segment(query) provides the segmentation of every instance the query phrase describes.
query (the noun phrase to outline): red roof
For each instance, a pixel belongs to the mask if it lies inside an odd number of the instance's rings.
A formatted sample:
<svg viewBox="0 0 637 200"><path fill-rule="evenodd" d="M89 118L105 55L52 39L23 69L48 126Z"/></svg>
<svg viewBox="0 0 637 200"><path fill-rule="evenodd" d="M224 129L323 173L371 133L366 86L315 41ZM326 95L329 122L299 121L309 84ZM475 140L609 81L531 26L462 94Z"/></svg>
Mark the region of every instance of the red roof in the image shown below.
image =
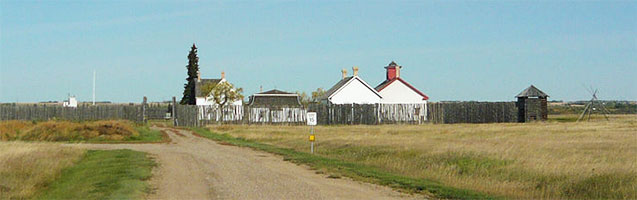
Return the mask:
<svg viewBox="0 0 637 200"><path fill-rule="evenodd" d="M375 88L378 92L382 91L384 89L388 86L390 85L397 80L401 81L404 84L417 93L423 97L423 100L427 100L430 98L407 82L401 78L399 77L397 77L391 80L387 80L385 81Z"/></svg>

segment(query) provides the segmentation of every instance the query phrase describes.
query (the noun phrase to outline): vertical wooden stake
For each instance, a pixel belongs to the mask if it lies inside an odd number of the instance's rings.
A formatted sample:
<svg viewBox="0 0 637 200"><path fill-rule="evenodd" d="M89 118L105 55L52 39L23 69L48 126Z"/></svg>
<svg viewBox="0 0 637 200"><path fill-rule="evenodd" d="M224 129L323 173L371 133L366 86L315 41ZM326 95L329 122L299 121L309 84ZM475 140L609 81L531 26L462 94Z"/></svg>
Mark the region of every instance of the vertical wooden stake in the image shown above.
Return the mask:
<svg viewBox="0 0 637 200"><path fill-rule="evenodd" d="M147 115L146 111L147 107L147 97L145 96L143 97L142 110L142 122L145 124L147 124L147 118L146 114Z"/></svg>
<svg viewBox="0 0 637 200"><path fill-rule="evenodd" d="M173 126L177 126L178 125L176 115L176 97L173 96L172 99L172 109L171 118L173 122Z"/></svg>

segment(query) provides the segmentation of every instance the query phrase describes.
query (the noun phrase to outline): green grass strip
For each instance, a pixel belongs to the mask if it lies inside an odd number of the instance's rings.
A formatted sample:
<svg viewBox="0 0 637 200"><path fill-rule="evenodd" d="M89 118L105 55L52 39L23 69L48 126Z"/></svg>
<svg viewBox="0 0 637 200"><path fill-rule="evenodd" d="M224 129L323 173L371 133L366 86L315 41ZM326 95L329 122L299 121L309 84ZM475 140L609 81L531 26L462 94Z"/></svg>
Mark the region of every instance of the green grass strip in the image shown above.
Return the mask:
<svg viewBox="0 0 637 200"><path fill-rule="evenodd" d="M137 136L132 136L123 140L111 140L99 138L87 139L89 140L69 141L69 142L73 143L77 142L98 143L154 143L158 143L170 141L169 140L168 136L164 134L160 131L151 129L148 125L138 126L134 127L136 131L140 134Z"/></svg>
<svg viewBox="0 0 637 200"><path fill-rule="evenodd" d="M139 136L135 137L132 137L125 141L145 142L160 142L165 140L167 138L164 138L163 134L158 130L154 130L150 129L150 127L146 125L147 126L139 126L135 129L139 132Z"/></svg>
<svg viewBox="0 0 637 200"><path fill-rule="evenodd" d="M284 156L284 159L299 164L304 164L316 169L324 169L331 173L335 173L344 176L359 180L387 186L409 192L424 193L430 193L434 195L438 198L447 199L498 199L500 198L469 190L456 188L443 185L441 183L431 180L411 178L387 172L379 168L328 158L308 153L296 151L292 149L278 147L240 138L236 138L226 134L220 134L214 133L204 128L192 128L190 129L202 136L213 140L226 142L237 146L248 147Z"/></svg>
<svg viewBox="0 0 637 200"><path fill-rule="evenodd" d="M151 177L151 170L155 166L155 162L148 157L146 153L129 150L90 150L77 164L62 171L61 177L57 179L40 194L35 199L141 199L149 191L149 187L146 181Z"/></svg>

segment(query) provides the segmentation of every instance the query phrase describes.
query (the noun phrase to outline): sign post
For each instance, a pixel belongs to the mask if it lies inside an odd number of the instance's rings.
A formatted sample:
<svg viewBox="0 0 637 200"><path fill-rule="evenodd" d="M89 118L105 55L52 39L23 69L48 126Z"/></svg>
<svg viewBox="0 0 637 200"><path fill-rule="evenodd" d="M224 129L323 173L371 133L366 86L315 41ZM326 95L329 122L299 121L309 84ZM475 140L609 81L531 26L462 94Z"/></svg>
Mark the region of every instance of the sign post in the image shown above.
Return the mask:
<svg viewBox="0 0 637 200"><path fill-rule="evenodd" d="M313 155L314 151L314 140L315 142L314 128L317 124L317 113L315 112L308 112L307 115L307 125L311 127L310 132L309 140L311 144L311 152Z"/></svg>

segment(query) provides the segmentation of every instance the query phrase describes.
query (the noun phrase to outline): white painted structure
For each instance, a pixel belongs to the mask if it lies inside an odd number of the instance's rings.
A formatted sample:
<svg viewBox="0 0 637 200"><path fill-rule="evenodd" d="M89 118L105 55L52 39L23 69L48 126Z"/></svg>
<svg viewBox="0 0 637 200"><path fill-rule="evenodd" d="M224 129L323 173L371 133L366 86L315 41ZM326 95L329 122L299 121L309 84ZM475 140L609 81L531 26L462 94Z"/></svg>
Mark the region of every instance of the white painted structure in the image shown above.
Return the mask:
<svg viewBox="0 0 637 200"><path fill-rule="evenodd" d="M360 77L356 76L351 79L342 87L331 96L330 95L329 99L332 104L373 104L381 102L381 96L377 92L373 92L370 86L363 80Z"/></svg>
<svg viewBox="0 0 637 200"><path fill-rule="evenodd" d="M400 77L400 70L402 67L397 65L395 62L391 62L386 68L387 69L386 80L375 88L382 97L381 103L386 104L426 104L429 98L423 93L411 85Z"/></svg>
<svg viewBox="0 0 637 200"><path fill-rule="evenodd" d="M225 72L221 72L221 79L204 79L203 82L198 71L198 76L196 86L196 105L216 106L217 105L214 101L213 96L209 94L208 95L204 95L200 94L200 89L199 87L203 85L204 82L220 83L228 81L225 78ZM238 100L236 101L232 102L228 102L224 105L232 105L239 106L243 104L243 100Z"/></svg>
<svg viewBox="0 0 637 200"><path fill-rule="evenodd" d="M78 103L75 96L70 96L69 95L68 100L67 100L63 102L63 107L69 107L76 108L78 104Z"/></svg>
<svg viewBox="0 0 637 200"><path fill-rule="evenodd" d="M381 102L382 97L377 91L358 76L358 68L354 66L354 75L350 77L347 77L347 73L345 69L343 71L343 79L336 84L330 89L326 93L326 94L322 99L323 103L338 104L376 104Z"/></svg>
<svg viewBox="0 0 637 200"><path fill-rule="evenodd" d="M402 79L398 79L388 85L383 89L378 92L383 98L381 103L388 104L416 104L427 103L427 98L424 97L405 83Z"/></svg>

